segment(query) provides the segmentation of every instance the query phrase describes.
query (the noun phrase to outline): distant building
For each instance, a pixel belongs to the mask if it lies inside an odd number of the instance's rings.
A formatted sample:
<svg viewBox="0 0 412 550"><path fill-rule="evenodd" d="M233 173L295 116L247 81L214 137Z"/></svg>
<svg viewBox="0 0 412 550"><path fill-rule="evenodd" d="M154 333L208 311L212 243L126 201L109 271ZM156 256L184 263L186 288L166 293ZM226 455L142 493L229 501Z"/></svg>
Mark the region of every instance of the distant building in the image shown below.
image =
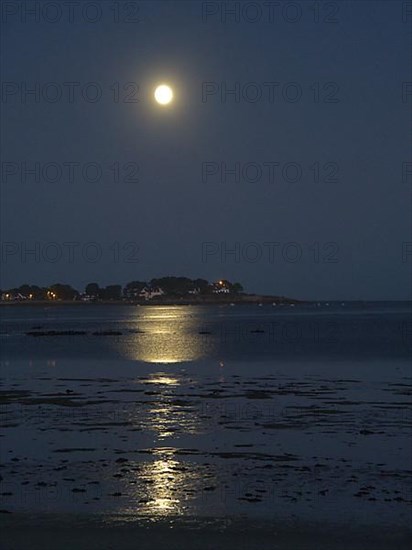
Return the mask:
<svg viewBox="0 0 412 550"><path fill-rule="evenodd" d="M152 288L146 287L140 291L139 296L140 298L144 298L146 300L150 300L155 297L164 295L165 294L163 290L161 288L157 287Z"/></svg>
<svg viewBox="0 0 412 550"><path fill-rule="evenodd" d="M230 292L230 290L223 281L219 281L217 282L212 284L212 292L215 294L229 294Z"/></svg>
<svg viewBox="0 0 412 550"><path fill-rule="evenodd" d="M20 293L3 293L1 296L1 301L22 301L30 299L32 299Z"/></svg>
<svg viewBox="0 0 412 550"><path fill-rule="evenodd" d="M224 287L222 288L217 288L213 289L213 293L218 294L229 294L230 292L230 290L228 288Z"/></svg>

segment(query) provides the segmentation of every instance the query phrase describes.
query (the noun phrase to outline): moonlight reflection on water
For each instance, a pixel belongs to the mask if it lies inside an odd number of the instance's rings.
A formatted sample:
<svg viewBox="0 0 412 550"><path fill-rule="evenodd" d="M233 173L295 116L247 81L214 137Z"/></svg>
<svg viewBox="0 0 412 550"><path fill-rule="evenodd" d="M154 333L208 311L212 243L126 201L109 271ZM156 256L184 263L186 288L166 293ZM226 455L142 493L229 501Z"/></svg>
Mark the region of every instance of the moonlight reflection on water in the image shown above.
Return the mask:
<svg viewBox="0 0 412 550"><path fill-rule="evenodd" d="M123 356L129 359L141 361L149 363L170 364L197 360L207 356L209 342L198 333L199 322L195 315L192 315L188 309L183 307L153 308L147 307L142 315L139 310L139 326L143 330L130 336L119 344L119 350Z"/></svg>

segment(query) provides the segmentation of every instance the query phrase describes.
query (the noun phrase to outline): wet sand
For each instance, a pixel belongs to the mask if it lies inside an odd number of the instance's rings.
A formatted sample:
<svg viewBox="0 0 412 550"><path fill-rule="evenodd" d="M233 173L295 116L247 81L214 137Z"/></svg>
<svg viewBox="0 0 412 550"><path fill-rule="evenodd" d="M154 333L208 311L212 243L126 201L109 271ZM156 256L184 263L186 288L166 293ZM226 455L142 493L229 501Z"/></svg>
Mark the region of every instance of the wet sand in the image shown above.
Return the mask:
<svg viewBox="0 0 412 550"><path fill-rule="evenodd" d="M277 523L265 524L243 520L220 522L214 520L199 522L195 520L191 522L172 521L150 525L138 525L134 522L108 526L91 517L70 517L66 515L61 518L24 517L0 522L2 529L2 550L18 550L22 549L39 550L46 548L64 550L71 550L75 548L79 550L214 550L218 549L233 550L385 550L405 550L410 548L410 535L376 527L367 526L354 528L350 525L326 525L290 523Z"/></svg>
<svg viewBox="0 0 412 550"><path fill-rule="evenodd" d="M409 437L411 421L410 382L401 368L398 372L399 380L389 383L379 380L379 374L367 380L352 376L340 379L313 374L292 378L283 372L245 376L219 366L220 379L185 368L161 366L142 375L94 378L63 375L32 376L29 382L18 376L8 380L9 388L0 393L3 427L0 508L5 512L80 512L110 515L134 513L138 518L196 517L250 517L287 520L295 516L305 521L330 520L354 521L357 517L371 523L374 517L393 525L406 526L411 510L411 478ZM62 371L74 370L62 365Z"/></svg>
<svg viewBox="0 0 412 550"><path fill-rule="evenodd" d="M412 452L410 441L412 422L412 381L410 364L401 348L399 357L379 357L376 348L366 361L363 350L351 346L362 358L344 358L328 351L329 343L303 341L298 358L272 352L283 345L271 340L263 343L266 332L252 334L248 323L247 338L239 343L260 357L255 361L252 354L243 361L235 356L225 334L217 353L228 360L205 359L185 360L189 341L189 355L209 347L218 332L206 322L190 319L176 327L176 312L155 312L155 322L124 323L121 336L89 337L78 335L34 337L26 333L42 324L60 332L85 329L88 333L119 330L116 324L93 321L84 326L30 318L22 325L7 327L6 342L11 358L1 361L0 419L1 423L0 520L3 527L2 548L12 549L50 547L50 537L58 548L266 548L321 549L325 548L402 549L411 541L412 493ZM238 333L234 331L233 347L239 347ZM24 353L41 357L34 360L25 358ZM16 348L23 357L12 358ZM78 355L67 358L73 349Z"/></svg>

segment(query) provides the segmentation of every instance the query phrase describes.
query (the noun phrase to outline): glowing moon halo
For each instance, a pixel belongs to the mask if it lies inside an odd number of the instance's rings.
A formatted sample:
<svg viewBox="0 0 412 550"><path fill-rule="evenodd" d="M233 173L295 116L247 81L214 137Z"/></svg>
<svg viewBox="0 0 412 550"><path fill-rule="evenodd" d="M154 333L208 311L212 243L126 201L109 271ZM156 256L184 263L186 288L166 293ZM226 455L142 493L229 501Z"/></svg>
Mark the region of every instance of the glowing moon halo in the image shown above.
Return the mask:
<svg viewBox="0 0 412 550"><path fill-rule="evenodd" d="M166 85L167 84L163 84L156 87L154 94L155 99L159 104L164 105L166 105L170 103L173 99L173 91L170 86Z"/></svg>

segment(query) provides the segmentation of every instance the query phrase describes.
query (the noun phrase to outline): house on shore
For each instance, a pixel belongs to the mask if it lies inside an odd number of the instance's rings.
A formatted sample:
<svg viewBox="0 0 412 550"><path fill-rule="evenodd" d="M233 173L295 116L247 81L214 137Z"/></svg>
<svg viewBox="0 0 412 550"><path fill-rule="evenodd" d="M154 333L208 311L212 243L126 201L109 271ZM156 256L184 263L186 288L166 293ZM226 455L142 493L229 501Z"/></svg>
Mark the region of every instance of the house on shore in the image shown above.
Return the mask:
<svg viewBox="0 0 412 550"><path fill-rule="evenodd" d="M229 294L230 292L230 288L226 285L224 281L219 281L217 282L212 284L212 292L215 294Z"/></svg>
<svg viewBox="0 0 412 550"><path fill-rule="evenodd" d="M139 298L147 300L151 300L155 297L157 297L161 296L165 294L163 290L159 287L155 287L151 288L149 287L144 287L140 292L139 294Z"/></svg>

